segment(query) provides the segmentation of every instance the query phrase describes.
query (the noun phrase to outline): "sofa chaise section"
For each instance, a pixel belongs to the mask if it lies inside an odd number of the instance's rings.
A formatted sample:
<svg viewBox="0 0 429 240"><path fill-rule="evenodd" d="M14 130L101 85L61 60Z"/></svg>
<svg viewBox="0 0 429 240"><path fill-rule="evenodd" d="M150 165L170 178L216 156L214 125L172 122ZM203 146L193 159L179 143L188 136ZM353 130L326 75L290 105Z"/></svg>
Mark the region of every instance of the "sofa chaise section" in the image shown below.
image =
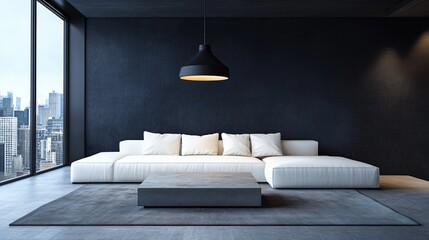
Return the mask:
<svg viewBox="0 0 429 240"><path fill-rule="evenodd" d="M113 166L116 161L124 157L125 154L118 152L102 152L97 154L90 156L74 162L71 165L71 182L75 183L80 182L113 182Z"/></svg>
<svg viewBox="0 0 429 240"><path fill-rule="evenodd" d="M266 163L265 171L265 175L268 182L273 188L379 188L379 169L372 165L342 157L326 156L279 156L277 157L270 157L262 159Z"/></svg>

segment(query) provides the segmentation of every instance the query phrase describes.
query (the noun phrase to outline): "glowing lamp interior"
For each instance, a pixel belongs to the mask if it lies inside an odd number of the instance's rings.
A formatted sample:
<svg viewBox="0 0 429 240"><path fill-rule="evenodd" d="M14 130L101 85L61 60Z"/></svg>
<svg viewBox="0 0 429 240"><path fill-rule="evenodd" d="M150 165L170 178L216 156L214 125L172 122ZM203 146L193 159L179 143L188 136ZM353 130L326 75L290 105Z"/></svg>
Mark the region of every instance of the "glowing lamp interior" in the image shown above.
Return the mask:
<svg viewBox="0 0 429 240"><path fill-rule="evenodd" d="M179 78L183 80L194 81L219 81L226 80L229 78L224 76L210 75L191 75L187 76L183 76Z"/></svg>

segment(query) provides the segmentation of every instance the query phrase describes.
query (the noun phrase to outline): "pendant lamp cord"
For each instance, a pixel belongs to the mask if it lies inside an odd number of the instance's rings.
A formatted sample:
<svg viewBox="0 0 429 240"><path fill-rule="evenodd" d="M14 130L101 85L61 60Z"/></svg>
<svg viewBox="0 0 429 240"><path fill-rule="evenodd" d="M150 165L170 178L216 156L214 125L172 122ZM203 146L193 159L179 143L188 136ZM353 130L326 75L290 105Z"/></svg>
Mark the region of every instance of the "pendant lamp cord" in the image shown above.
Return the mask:
<svg viewBox="0 0 429 240"><path fill-rule="evenodd" d="M204 0L204 46L206 43L206 0Z"/></svg>

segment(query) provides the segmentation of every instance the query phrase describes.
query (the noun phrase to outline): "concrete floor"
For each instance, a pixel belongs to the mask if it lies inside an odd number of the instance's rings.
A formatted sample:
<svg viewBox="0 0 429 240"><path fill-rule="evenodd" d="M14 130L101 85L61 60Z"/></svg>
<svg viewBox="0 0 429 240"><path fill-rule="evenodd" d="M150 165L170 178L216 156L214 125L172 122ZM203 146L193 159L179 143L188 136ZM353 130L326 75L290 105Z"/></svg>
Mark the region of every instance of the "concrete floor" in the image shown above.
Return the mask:
<svg viewBox="0 0 429 240"><path fill-rule="evenodd" d="M382 190L367 190L361 191L371 197L422 224L422 226L387 226L383 227L377 226L332 226L324 227L316 226L246 227L140 227L9 227L8 224L46 203L58 198L82 186L70 184L69 179L70 168L67 167L2 186L0 186L0 240L9 240L30 239L34 240L63 239L158 239L166 240L171 239L239 239L254 240L269 239L360 239L384 239L388 240L399 239L420 239L429 240L429 182L408 176L382 176L381 181Z"/></svg>

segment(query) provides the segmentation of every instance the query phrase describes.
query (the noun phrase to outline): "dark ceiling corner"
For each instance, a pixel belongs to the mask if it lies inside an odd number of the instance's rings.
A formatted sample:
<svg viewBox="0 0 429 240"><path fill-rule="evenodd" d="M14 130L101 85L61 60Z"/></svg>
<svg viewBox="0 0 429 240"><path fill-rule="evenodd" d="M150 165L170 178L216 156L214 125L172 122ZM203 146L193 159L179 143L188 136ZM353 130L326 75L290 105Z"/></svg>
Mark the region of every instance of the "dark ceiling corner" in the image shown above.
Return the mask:
<svg viewBox="0 0 429 240"><path fill-rule="evenodd" d="M429 16L429 0L330 0L328 1L318 0L213 0L207 0L207 17L425 17ZM65 8L71 5L81 12L85 17L202 17L202 13L203 0L88 0L48 0L58 4Z"/></svg>
<svg viewBox="0 0 429 240"><path fill-rule="evenodd" d="M71 4L66 0L43 0L43 2L44 2L56 9L60 10L62 14L69 18L78 17L84 17L84 15L77 9Z"/></svg>
<svg viewBox="0 0 429 240"><path fill-rule="evenodd" d="M429 1L427 0L403 0L396 6L395 6L387 12L388 16L393 17L428 17L429 15Z"/></svg>

